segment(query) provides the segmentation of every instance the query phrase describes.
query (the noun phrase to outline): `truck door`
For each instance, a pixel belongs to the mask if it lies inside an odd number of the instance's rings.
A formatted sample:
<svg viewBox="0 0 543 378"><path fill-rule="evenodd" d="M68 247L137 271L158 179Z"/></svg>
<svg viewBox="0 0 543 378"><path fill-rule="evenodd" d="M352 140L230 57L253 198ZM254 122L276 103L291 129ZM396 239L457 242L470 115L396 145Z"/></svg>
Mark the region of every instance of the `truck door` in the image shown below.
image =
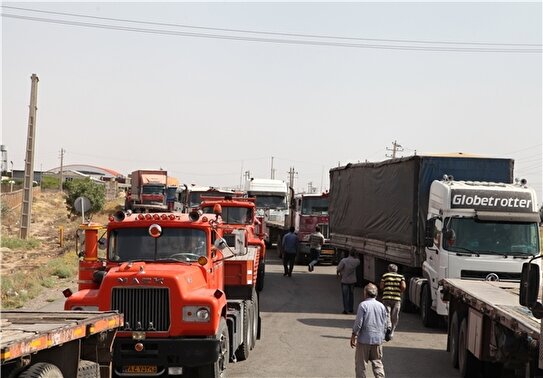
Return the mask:
<svg viewBox="0 0 543 378"><path fill-rule="evenodd" d="M435 221L435 225L433 235L433 242L431 247L426 247L426 260L424 263L424 269L427 275L428 280L431 288L432 288L432 298L435 298L434 292L437 288L438 284L438 275L440 263L440 258L444 256L440 256L442 237L443 223L442 219L436 217Z"/></svg>

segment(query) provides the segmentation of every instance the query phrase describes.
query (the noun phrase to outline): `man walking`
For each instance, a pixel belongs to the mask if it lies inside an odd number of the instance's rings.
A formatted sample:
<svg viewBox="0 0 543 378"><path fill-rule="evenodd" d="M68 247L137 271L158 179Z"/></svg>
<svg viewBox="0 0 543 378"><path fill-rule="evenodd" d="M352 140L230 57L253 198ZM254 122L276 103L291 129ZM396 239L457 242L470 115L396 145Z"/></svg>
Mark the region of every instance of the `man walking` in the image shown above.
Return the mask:
<svg viewBox="0 0 543 378"><path fill-rule="evenodd" d="M341 278L341 284L343 304L343 314L353 313L354 303L354 286L357 280L356 273L356 269L360 264L360 260L355 255L355 251L351 250L348 256L341 259L336 269L337 273Z"/></svg>
<svg viewBox="0 0 543 378"><path fill-rule="evenodd" d="M317 264L320 257L321 248L324 243L325 239L323 235L320 231L320 227L316 225L315 231L311 234L309 238L310 250L310 256L311 260L308 266L309 273L314 270L314 266Z"/></svg>
<svg viewBox="0 0 543 378"><path fill-rule="evenodd" d="M291 226L288 233L283 237L282 244L283 260L284 272L283 276L287 276L291 277L293 269L298 248L298 237L295 233L295 227Z"/></svg>
<svg viewBox="0 0 543 378"><path fill-rule="evenodd" d="M404 276L396 272L399 270L396 264L389 264L387 273L383 274L380 284L380 287L383 292L382 297L382 301L387 310L388 316L387 325L390 330L389 336L386 337L392 340L394 332L399 320L399 316L401 305L401 296L406 288L406 284Z"/></svg>
<svg viewBox="0 0 543 378"><path fill-rule="evenodd" d="M355 355L355 368L356 378L366 378L366 364L371 361L373 374L375 378L384 378L385 374L382 359L382 345L387 325L387 312L385 306L380 302L376 300L377 294L377 287L370 283L364 287L364 295L365 299L359 304L355 322L354 322L350 344L352 348L356 348Z"/></svg>

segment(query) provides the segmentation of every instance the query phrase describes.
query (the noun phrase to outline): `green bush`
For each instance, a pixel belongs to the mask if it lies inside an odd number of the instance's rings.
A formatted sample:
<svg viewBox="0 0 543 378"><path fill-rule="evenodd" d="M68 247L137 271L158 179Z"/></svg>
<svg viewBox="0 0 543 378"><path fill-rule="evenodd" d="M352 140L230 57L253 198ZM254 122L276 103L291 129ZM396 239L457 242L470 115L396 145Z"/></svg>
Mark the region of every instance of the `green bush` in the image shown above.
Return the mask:
<svg viewBox="0 0 543 378"><path fill-rule="evenodd" d="M59 178L52 176L43 175L42 177L41 186L42 189L58 189L59 187Z"/></svg>
<svg viewBox="0 0 543 378"><path fill-rule="evenodd" d="M90 215L98 212L103 209L105 202L105 186L93 182L88 178L84 179L78 179L66 182L65 187L67 194L66 202L68 210L73 214L78 213L74 207L74 203L77 198L82 196L88 198L91 204L91 208L85 211L85 213Z"/></svg>
<svg viewBox="0 0 543 378"><path fill-rule="evenodd" d="M17 237L11 237L2 235L1 242L2 247L5 247L14 250L25 250L34 249L40 246L41 242L39 240L32 238L26 239L21 239Z"/></svg>

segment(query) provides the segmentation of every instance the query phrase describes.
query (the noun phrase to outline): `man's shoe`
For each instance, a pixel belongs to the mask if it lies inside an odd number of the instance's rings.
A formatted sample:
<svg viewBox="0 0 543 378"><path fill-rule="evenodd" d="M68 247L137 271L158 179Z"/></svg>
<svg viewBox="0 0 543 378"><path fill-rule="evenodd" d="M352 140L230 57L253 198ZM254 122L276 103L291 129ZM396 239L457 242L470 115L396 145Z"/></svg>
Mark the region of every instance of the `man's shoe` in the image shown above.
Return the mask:
<svg viewBox="0 0 543 378"><path fill-rule="evenodd" d="M342 314L348 314L348 312L347 311L343 311Z"/></svg>
<svg viewBox="0 0 543 378"><path fill-rule="evenodd" d="M287 276L288 274L289 273L284 273L283 276Z"/></svg>

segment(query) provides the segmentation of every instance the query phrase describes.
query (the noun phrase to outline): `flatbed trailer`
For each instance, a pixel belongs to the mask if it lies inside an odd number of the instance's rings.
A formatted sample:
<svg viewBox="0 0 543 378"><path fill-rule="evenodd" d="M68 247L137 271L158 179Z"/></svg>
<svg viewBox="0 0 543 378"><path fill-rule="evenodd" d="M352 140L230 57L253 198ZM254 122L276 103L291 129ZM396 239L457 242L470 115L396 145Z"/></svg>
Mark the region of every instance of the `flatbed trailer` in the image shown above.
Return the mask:
<svg viewBox="0 0 543 378"><path fill-rule="evenodd" d="M519 295L520 287L518 282L483 281L456 279L441 279L443 300L449 302L448 328L448 340L447 349L450 353L452 365L459 368L462 377L499 377L503 370L507 369L522 377L541 377L541 371L537 368L540 338L540 320L534 317L530 309L519 304Z"/></svg>
<svg viewBox="0 0 543 378"><path fill-rule="evenodd" d="M117 329L123 325L123 315L116 312L63 311L55 312L15 310L2 310L0 314L1 318L0 337L1 359L1 377L40 377L44 376L65 377L111 377L111 348Z"/></svg>

